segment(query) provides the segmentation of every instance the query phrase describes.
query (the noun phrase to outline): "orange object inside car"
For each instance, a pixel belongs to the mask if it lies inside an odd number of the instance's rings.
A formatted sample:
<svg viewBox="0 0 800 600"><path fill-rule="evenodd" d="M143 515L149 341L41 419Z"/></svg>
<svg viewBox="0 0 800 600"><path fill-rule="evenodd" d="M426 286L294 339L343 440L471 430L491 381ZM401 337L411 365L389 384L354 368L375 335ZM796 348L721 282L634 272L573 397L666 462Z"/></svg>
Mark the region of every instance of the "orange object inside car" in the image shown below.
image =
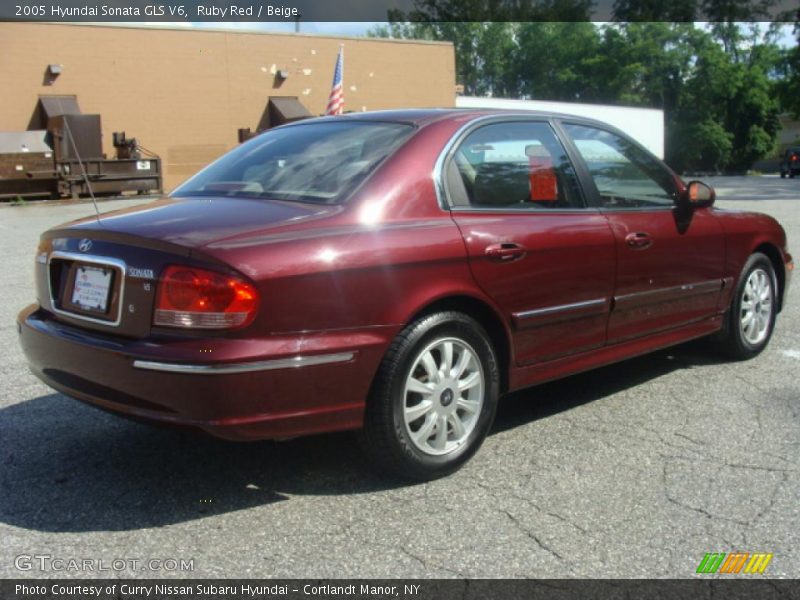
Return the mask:
<svg viewBox="0 0 800 600"><path fill-rule="evenodd" d="M529 156L530 174L530 200L534 202L556 202L558 199L557 181L551 158L548 156Z"/></svg>

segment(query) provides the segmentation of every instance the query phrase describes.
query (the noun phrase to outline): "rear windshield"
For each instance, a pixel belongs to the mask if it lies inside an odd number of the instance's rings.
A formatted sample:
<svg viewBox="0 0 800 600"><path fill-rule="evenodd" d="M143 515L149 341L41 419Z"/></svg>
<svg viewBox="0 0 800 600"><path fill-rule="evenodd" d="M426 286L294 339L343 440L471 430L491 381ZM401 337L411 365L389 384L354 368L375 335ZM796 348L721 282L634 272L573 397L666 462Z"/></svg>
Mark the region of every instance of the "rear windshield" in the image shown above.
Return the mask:
<svg viewBox="0 0 800 600"><path fill-rule="evenodd" d="M341 120L311 123L275 129L260 135L226 154L175 190L171 196L224 196L247 197L333 204L341 202L363 181L376 166L406 140L415 129L409 124Z"/></svg>

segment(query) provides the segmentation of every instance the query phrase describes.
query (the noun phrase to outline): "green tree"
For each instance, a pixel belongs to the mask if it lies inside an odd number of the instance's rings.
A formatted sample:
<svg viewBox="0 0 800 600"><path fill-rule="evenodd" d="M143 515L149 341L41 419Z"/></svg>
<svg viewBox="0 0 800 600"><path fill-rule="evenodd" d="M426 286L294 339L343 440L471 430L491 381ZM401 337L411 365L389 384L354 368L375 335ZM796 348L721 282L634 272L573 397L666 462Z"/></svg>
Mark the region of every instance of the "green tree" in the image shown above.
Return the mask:
<svg viewBox="0 0 800 600"><path fill-rule="evenodd" d="M367 33L372 36L449 41L453 43L456 57L456 78L468 95L515 96L518 92L517 74L512 64L517 45L516 32L520 22L541 21L589 21L593 0L414 0L414 8L406 13L396 10L389 12L389 24L376 27Z"/></svg>
<svg viewBox="0 0 800 600"><path fill-rule="evenodd" d="M743 0L682 0L669 10L716 12L721 20L704 29L691 22L617 22L601 26L582 20L525 20L521 22L452 22L457 18L476 13L488 19L502 10L513 16L551 12L589 10L583 1L491 2L444 0L416 0L414 11L372 31L370 35L451 41L455 47L457 80L468 95L592 102L661 108L665 115L667 161L677 170L744 170L773 150L778 129L779 98L800 116L800 49L782 53L774 43L775 31L753 23L747 26L731 21L753 7ZM620 16L637 8L629 0L618 0L614 8ZM638 9L656 11L661 6L653 2ZM765 0L752 11L772 4L775 0Z"/></svg>
<svg viewBox="0 0 800 600"><path fill-rule="evenodd" d="M672 127L667 129L667 159L671 166L679 172L693 171L714 172L722 172L730 160L733 147L732 136L721 124L712 118L707 118L697 121L687 121L677 120Z"/></svg>
<svg viewBox="0 0 800 600"><path fill-rule="evenodd" d="M680 23L651 22L647 23L628 23L606 27L603 45L601 49L604 62L604 79L608 88L606 93L619 103L662 108L670 117L678 108L684 83L692 68L695 43L698 33L692 24Z"/></svg>
<svg viewBox="0 0 800 600"><path fill-rule="evenodd" d="M596 26L588 22L526 22L519 24L516 30L516 48L507 67L511 72L519 95L528 98L575 101L590 101L598 99L596 63L600 54L600 35Z"/></svg>
<svg viewBox="0 0 800 600"><path fill-rule="evenodd" d="M514 96L516 92L513 72L508 68L515 50L513 35L515 24L504 22L404 22L378 26L368 32L368 36L445 41L453 42L456 59L456 81L464 86L467 95L477 95Z"/></svg>
<svg viewBox="0 0 800 600"><path fill-rule="evenodd" d="M777 83L780 105L783 110L789 113L795 118L800 118L800 21L795 24L795 34L797 43L791 48L783 52L779 65L778 83Z"/></svg>
<svg viewBox="0 0 800 600"><path fill-rule="evenodd" d="M677 22L691 22L695 21L698 8L696 0L673 0L667 3L662 0L615 0L613 7L613 20L620 22L658 22L662 21Z"/></svg>
<svg viewBox="0 0 800 600"><path fill-rule="evenodd" d="M389 21L398 22L404 21L408 22L429 23L449 21L454 22L516 22L539 21L590 21L593 0L414 0L413 9L406 13L393 9L389 14Z"/></svg>
<svg viewBox="0 0 800 600"><path fill-rule="evenodd" d="M620 22L651 22L662 21L692 23L698 21L710 22L716 24L730 24L738 22L770 21L775 8L781 0L672 0L668 3L661 0L615 0L613 4L613 20ZM735 31L729 29L729 33L735 35Z"/></svg>

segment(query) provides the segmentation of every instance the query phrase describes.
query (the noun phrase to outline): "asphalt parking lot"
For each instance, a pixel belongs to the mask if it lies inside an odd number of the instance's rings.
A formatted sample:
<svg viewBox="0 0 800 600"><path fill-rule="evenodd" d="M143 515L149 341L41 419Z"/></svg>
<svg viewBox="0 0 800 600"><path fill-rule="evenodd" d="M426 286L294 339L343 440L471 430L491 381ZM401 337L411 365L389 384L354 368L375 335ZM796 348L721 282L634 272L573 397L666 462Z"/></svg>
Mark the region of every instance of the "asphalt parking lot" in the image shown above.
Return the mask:
<svg viewBox="0 0 800 600"><path fill-rule="evenodd" d="M0 287L0 540L0 576L389 577L691 577L706 552L757 551L774 553L766 576L800 578L800 281L795 282L769 349L752 361L731 365L696 342L511 395L502 401L494 430L475 459L450 478L422 485L403 485L377 476L366 466L351 434L336 434L276 443L235 444L127 422L83 405L50 390L28 372L16 340L15 313L33 300L33 258L39 232L50 226L90 213L90 203L47 206L0 207ZM720 207L761 210L778 218L786 228L795 256L800 258L800 181L769 177L715 178ZM193 559L193 572L132 570L96 572L18 570L14 559L21 555L46 555L55 559L136 560ZM102 202L104 212L142 200Z"/></svg>

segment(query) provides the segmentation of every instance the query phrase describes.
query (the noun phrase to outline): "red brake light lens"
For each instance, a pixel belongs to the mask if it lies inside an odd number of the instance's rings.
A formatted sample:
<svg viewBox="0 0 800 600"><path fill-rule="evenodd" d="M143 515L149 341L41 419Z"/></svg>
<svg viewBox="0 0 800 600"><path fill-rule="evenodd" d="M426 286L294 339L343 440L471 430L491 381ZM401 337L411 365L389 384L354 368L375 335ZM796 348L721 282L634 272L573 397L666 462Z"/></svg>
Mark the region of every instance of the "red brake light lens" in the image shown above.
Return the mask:
<svg viewBox="0 0 800 600"><path fill-rule="evenodd" d="M211 329L223 329L239 327L249 324L254 318L258 301L258 293L253 285L235 277L198 268L171 265L164 270L159 281L154 324L160 326Z"/></svg>

